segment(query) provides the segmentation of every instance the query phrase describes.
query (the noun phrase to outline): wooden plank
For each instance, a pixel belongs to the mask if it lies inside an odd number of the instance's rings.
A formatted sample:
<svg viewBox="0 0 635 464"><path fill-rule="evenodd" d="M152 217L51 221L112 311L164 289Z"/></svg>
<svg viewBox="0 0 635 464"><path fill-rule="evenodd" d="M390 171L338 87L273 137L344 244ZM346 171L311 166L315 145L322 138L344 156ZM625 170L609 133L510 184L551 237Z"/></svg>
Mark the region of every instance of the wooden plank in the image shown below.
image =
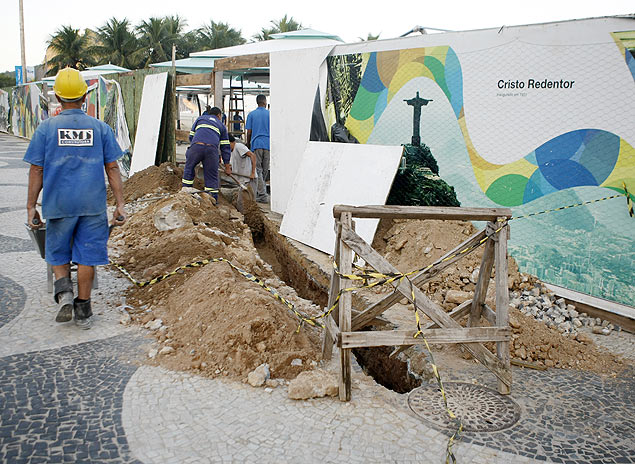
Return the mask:
<svg viewBox="0 0 635 464"><path fill-rule="evenodd" d="M323 319L326 330L325 331L325 337L327 333L331 340L337 340L340 335L340 331L331 314L330 314ZM333 342L331 342L331 353L328 359L332 356L332 348Z"/></svg>
<svg viewBox="0 0 635 464"><path fill-rule="evenodd" d="M175 136L177 141L189 142L189 135L190 131L182 130L175 130Z"/></svg>
<svg viewBox="0 0 635 464"><path fill-rule="evenodd" d="M342 224L342 240L374 268L383 273L398 272L390 263L373 249L353 231ZM498 358L486 349L483 345L476 343L462 344L479 362L489 369L500 379L510 383L511 375ZM442 327L447 328L461 328L460 324L452 319L444 310L433 302L420 290L415 285L413 289L418 306L431 319ZM402 282L396 289L412 303L411 288L409 282ZM339 329L344 332L341 324Z"/></svg>
<svg viewBox="0 0 635 464"><path fill-rule="evenodd" d="M478 280L476 286L470 314L468 321L468 327L474 327L478 325L482 312L491 276L492 269L494 262L494 254L495 238L493 236L486 241L480 267ZM486 228L490 229L492 223L488 223Z"/></svg>
<svg viewBox="0 0 635 464"><path fill-rule="evenodd" d="M486 304L482 304L483 315L486 319L492 326L496 326L497 325L496 320L496 312L492 309Z"/></svg>
<svg viewBox="0 0 635 464"><path fill-rule="evenodd" d="M211 85L212 85L213 74L211 73L189 74L176 75L176 85L179 86Z"/></svg>
<svg viewBox="0 0 635 464"><path fill-rule="evenodd" d="M332 307L339 292L339 277L334 268L331 273L331 277L327 309ZM333 342L334 344L335 338L330 333L325 332L323 337L322 358L326 360L330 360L332 356ZM339 258L341 229L341 222L337 219L335 222L335 234L336 234L334 250L334 259L339 269ZM335 323L335 320L339 320L339 311L337 307L332 311L333 323Z"/></svg>
<svg viewBox="0 0 635 464"><path fill-rule="evenodd" d="M214 95L214 106L219 107L223 112L224 110L223 85L223 72L221 71L219 72L214 72L214 85L213 89Z"/></svg>
<svg viewBox="0 0 635 464"><path fill-rule="evenodd" d="M496 325L500 328L509 328L509 300L508 277L507 242L507 235L509 226L505 226L498 234L498 240L496 245L495 256L496 274L495 278L496 284ZM496 346L497 356L509 374L509 380L498 379L498 390L500 394L511 394L511 375L510 354L509 341L497 341Z"/></svg>
<svg viewBox="0 0 635 464"><path fill-rule="evenodd" d="M266 68L270 66L269 53L259 53L261 54L256 54L237 56L229 57L215 60L214 65L215 71L224 71L244 69L255 68L260 68L258 67Z"/></svg>
<svg viewBox="0 0 635 464"><path fill-rule="evenodd" d="M339 397L340 401L350 401L351 397L351 356L350 349L341 348L340 351L340 368L339 391ZM339 326L340 332L351 332L351 316L352 296L351 292L345 292L340 296L339 311ZM345 275L352 273L352 251L345 243L341 243L339 252L340 260L340 272ZM352 217L350 213L342 213L341 218L341 229L352 230ZM350 280L340 277L340 289L348 288L351 284Z"/></svg>
<svg viewBox="0 0 635 464"><path fill-rule="evenodd" d="M494 221L499 217L511 218L511 210L508 208L470 208L458 207L404 206L382 205L356 206L342 205L336 205L332 208L334 217L338 217L342 212L351 212L353 217L362 218L383 218L414 219L433 219Z"/></svg>
<svg viewBox="0 0 635 464"><path fill-rule="evenodd" d="M416 331L410 330L375 331L347 332L341 332L341 350L364 347L391 346L410 344L425 344L425 341L432 344L489 342L494 341L498 342L509 341L511 334L511 328L489 327L476 327L472 328L450 328L428 329L422 331L423 336L414 337Z"/></svg>
<svg viewBox="0 0 635 464"><path fill-rule="evenodd" d="M475 234L459 245L442 256L433 263L433 267L429 269L416 274L410 278L414 285L420 286L440 273L446 268L474 251L472 250L461 254L450 259L449 258L464 250L469 249L486 237L485 229ZM396 291L387 295L377 302L373 304L352 319L353 331L365 326L391 306L403 297Z"/></svg>

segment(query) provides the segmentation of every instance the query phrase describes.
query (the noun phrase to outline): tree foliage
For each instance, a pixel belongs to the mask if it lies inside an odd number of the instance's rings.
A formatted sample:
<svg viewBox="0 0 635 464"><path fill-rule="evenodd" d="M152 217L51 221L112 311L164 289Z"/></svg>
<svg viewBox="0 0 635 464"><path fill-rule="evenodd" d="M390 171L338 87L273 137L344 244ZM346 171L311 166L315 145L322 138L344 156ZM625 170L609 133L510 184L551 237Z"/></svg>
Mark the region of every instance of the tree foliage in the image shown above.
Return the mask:
<svg viewBox="0 0 635 464"><path fill-rule="evenodd" d="M75 29L70 26L63 26L55 32L55 33L48 42L48 46L55 54L49 61L49 75L55 75L61 68L70 67L80 70L96 64L91 48L91 45L87 33L81 34L79 29Z"/></svg>
<svg viewBox="0 0 635 464"><path fill-rule="evenodd" d="M205 49L215 49L244 44L246 41L242 36L241 31L230 27L229 24L221 22L216 22L211 19L210 23L199 29L199 35L200 45Z"/></svg>
<svg viewBox="0 0 635 464"><path fill-rule="evenodd" d="M293 17L289 17L285 14L283 17L277 20L270 20L270 26L266 27L263 27L260 33L253 36L253 38L259 41L268 40L270 39L272 34L295 31L304 29L301 23L296 21Z"/></svg>
<svg viewBox="0 0 635 464"><path fill-rule="evenodd" d="M97 64L105 64L110 63L130 69L135 68L138 64L138 56L137 52L138 48L137 38L131 30L130 22L126 19L120 20L114 17L105 22L107 23L98 29L98 43L93 47L92 52L98 57Z"/></svg>

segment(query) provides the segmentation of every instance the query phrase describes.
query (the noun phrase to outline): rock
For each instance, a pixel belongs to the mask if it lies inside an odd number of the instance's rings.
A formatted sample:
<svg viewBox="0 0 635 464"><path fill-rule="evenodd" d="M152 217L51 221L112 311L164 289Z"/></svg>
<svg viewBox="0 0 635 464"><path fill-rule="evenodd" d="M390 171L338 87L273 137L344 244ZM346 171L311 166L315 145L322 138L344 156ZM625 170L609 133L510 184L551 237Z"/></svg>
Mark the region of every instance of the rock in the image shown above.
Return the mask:
<svg viewBox="0 0 635 464"><path fill-rule="evenodd" d="M517 354L521 359L525 359L527 355L526 350L524 346L522 346L517 350Z"/></svg>
<svg viewBox="0 0 635 464"><path fill-rule="evenodd" d="M150 330L155 330L159 329L162 325L162 319L154 319L154 320L147 322L144 327Z"/></svg>
<svg viewBox="0 0 635 464"><path fill-rule="evenodd" d="M289 383L288 392L290 398L299 400L304 399L317 398L327 396L336 396L339 391L337 378L333 375L323 370L317 369L312 371L306 371L301 373Z"/></svg>
<svg viewBox="0 0 635 464"><path fill-rule="evenodd" d="M132 319L129 313L125 312L124 312L121 317L119 322L123 325L128 325L131 321Z"/></svg>
<svg viewBox="0 0 635 464"><path fill-rule="evenodd" d="M182 209L179 208L175 209L175 204L169 204L158 210L154 215L154 224L158 231L165 231L180 228L192 223L192 218Z"/></svg>
<svg viewBox="0 0 635 464"><path fill-rule="evenodd" d="M592 333L600 335L609 335L611 331L607 327L595 326L592 329Z"/></svg>
<svg viewBox="0 0 635 464"><path fill-rule="evenodd" d="M460 304L474 296L471 292L465 292L457 290L448 290L445 297L445 303L449 303Z"/></svg>
<svg viewBox="0 0 635 464"><path fill-rule="evenodd" d="M253 371L248 374L247 380L250 385L254 387L260 387L265 384L266 380L270 378L270 370L268 364L264 363L259 366Z"/></svg>
<svg viewBox="0 0 635 464"><path fill-rule="evenodd" d="M602 320L601 326L604 327L608 327L609 323L609 321L605 320L603 322Z"/></svg>
<svg viewBox="0 0 635 464"><path fill-rule="evenodd" d="M153 348L148 353L148 357L151 359L155 358L158 353L158 350Z"/></svg>
<svg viewBox="0 0 635 464"><path fill-rule="evenodd" d="M266 346L265 342L260 342L256 344L256 348L258 351L262 353L263 352L266 350Z"/></svg>
<svg viewBox="0 0 635 464"><path fill-rule="evenodd" d="M270 393L274 390L273 389L269 387L266 387L264 390L265 392Z"/></svg>
<svg viewBox="0 0 635 464"><path fill-rule="evenodd" d="M531 291L531 295L535 297L538 297L540 294L540 288L538 287L534 287Z"/></svg>
<svg viewBox="0 0 635 464"><path fill-rule="evenodd" d="M576 335L576 339L577 341L588 345L592 343L592 339L591 338L588 334L580 332Z"/></svg>
<svg viewBox="0 0 635 464"><path fill-rule="evenodd" d="M265 386L271 388L275 388L279 386L280 382L278 379L272 379L270 378L265 381Z"/></svg>
<svg viewBox="0 0 635 464"><path fill-rule="evenodd" d="M171 353L175 352L175 349L173 347L169 346L164 346L159 352L158 354L163 355L171 354Z"/></svg>
<svg viewBox="0 0 635 464"><path fill-rule="evenodd" d="M291 361L291 366L302 366L303 362L302 359L298 358L296 358Z"/></svg>
<svg viewBox="0 0 635 464"><path fill-rule="evenodd" d="M546 367L554 367L555 364L553 360L549 359L546 359L544 362Z"/></svg>
<svg viewBox="0 0 635 464"><path fill-rule="evenodd" d="M572 321L573 325L576 329L581 327L583 325L579 318L573 318Z"/></svg>

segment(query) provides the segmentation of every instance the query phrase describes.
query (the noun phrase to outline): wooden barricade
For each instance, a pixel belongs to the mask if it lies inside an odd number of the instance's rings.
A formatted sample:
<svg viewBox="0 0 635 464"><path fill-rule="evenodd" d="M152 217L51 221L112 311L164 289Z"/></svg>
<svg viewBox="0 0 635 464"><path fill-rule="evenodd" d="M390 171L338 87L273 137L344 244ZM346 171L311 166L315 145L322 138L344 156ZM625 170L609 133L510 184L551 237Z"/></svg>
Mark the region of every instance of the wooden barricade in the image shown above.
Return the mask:
<svg viewBox="0 0 635 464"><path fill-rule="evenodd" d="M511 210L504 208L415 207L399 206L355 206L337 205L333 208L336 236L334 256L337 268L332 271L328 308L334 305L339 294L338 307L326 317L323 344L323 358L330 359L334 341L340 349L340 365L339 396L341 401L349 401L351 397L351 349L363 347L392 346L406 347L417 344L432 343L459 343L498 378L498 393L510 394L512 380L509 349L511 334L509 326L507 281L508 277L507 258L508 220L511 216ZM395 291L352 317L351 291L339 291L352 287L352 282L345 277L352 273L353 251L380 274L392 274L400 272L359 236L355 233L353 218L377 218L457 220L487 221L487 226L427 267L412 276L394 281ZM473 299L459 305L449 313L428 298L419 288L446 268L478 248L483 242L485 247ZM404 297L432 320L415 338L417 330L360 331L370 322ZM484 303L494 263L496 267L496 312ZM483 342L496 342L496 356L483 346ZM467 328L456 322L469 313ZM482 315L492 326L478 327Z"/></svg>

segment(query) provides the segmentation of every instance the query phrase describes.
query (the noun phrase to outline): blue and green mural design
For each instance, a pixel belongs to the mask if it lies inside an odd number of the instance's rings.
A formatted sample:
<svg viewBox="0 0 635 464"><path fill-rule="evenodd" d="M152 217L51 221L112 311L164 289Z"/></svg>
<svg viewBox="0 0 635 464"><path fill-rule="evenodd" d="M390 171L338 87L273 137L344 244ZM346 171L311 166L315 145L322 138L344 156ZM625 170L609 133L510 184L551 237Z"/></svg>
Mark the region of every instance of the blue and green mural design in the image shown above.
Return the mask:
<svg viewBox="0 0 635 464"><path fill-rule="evenodd" d="M367 143L388 105L400 89L415 78L428 78L440 88L447 99L460 129L472 170L473 178L489 201L476 201L484 206L491 203L514 208L516 216L533 211L524 207L531 202L535 209L563 206L570 202L589 199L589 188L605 188L624 194L624 185L629 186L630 197L635 189L635 148L625 140L612 132L593 128L583 128L564 133L544 143L522 158L506 164L492 164L476 151L470 137L465 117L463 99L463 77L459 58L450 46L361 53L361 80L344 124L360 143ZM593 288L594 277L587 276L579 286L575 281L585 266L604 270L609 269L615 274L626 271L632 275L635 256L635 245L627 240L628 263L620 262L621 270L615 269L617 262L592 264L591 257L583 263L576 263L563 278L541 271L540 267L528 257L526 270L555 283L586 292L632 304L628 282L612 282L601 288ZM578 212L568 212L567 220L575 222L590 221L606 234L606 224L597 224L586 207L581 207ZM559 252L549 252L545 268L551 259L555 265L561 258ZM625 50L626 65L633 71L631 54ZM595 251L608 255L602 244L594 243ZM327 101L326 113L332 121L334 112ZM560 241L567 241L567 231L559 230ZM576 231L589 231L589 225L575 227ZM579 252L580 243L572 245L573 255ZM595 194L596 199L607 195L599 190ZM402 143L405 141L387 140L381 143ZM536 243L537 247L550 248L547 244ZM527 224L526 230L535 232L535 228ZM453 185L460 194L463 186ZM525 251L527 255L535 253L535 249ZM549 201L535 201L549 196ZM533 241L544 241L533 236ZM628 216L624 200L624 213Z"/></svg>

